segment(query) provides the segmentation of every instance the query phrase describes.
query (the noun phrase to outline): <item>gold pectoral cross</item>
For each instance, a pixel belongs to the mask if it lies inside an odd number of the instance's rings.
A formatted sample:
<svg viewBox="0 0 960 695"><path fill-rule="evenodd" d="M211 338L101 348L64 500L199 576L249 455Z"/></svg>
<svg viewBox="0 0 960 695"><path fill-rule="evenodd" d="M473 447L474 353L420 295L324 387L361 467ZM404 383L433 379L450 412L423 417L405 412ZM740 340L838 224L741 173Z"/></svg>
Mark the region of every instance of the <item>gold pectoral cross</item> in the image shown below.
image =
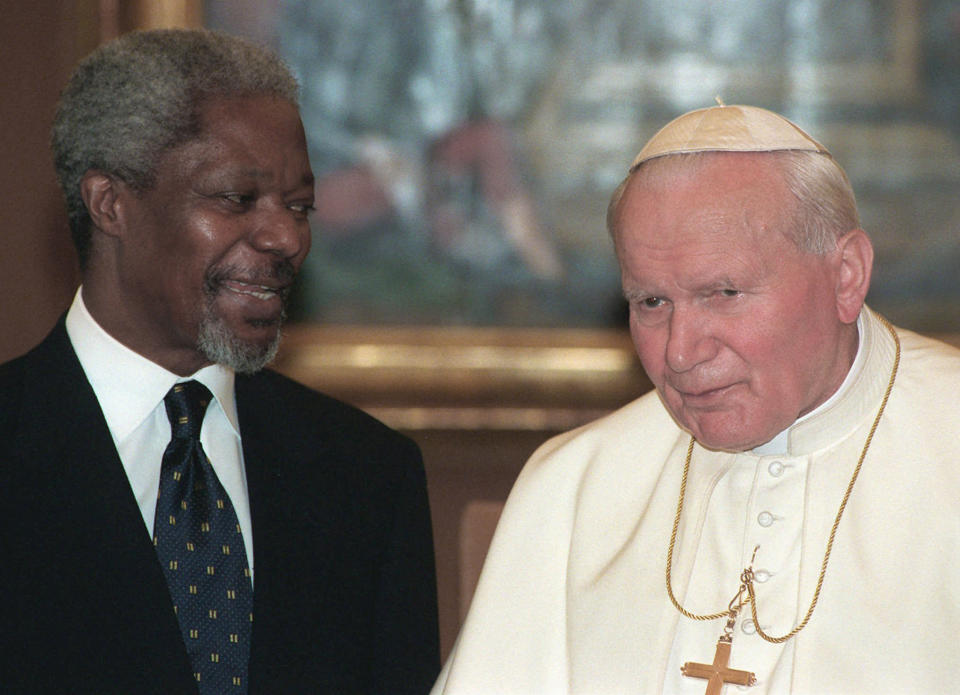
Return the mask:
<svg viewBox="0 0 960 695"><path fill-rule="evenodd" d="M704 679L708 681L705 695L719 695L724 683L729 683L752 686L756 683L755 675L751 672L729 668L727 665L730 657L731 643L722 637L718 640L715 656L712 664L705 664L690 662L685 663L681 670L684 676Z"/></svg>
<svg viewBox="0 0 960 695"><path fill-rule="evenodd" d="M714 659L712 664L706 664L691 662L686 662L681 669L683 675L688 677L706 679L708 684L704 695L720 695L724 683L751 686L756 684L756 678L754 673L748 671L733 669L728 667L732 643L732 639L735 622L741 606L740 601L744 590L743 586L740 592L731 603L726 625L722 634L718 640Z"/></svg>

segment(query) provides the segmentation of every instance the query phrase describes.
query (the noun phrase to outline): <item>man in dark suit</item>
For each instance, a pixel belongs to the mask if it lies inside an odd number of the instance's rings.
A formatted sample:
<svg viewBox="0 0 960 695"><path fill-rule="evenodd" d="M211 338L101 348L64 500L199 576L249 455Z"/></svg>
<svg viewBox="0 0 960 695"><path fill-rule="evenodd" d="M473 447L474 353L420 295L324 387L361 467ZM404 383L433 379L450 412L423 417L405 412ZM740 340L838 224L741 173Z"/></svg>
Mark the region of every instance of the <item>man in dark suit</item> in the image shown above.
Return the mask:
<svg viewBox="0 0 960 695"><path fill-rule="evenodd" d="M63 93L54 125L53 150L81 261L82 285L65 317L36 349L0 368L0 691L18 693L426 693L439 668L433 550L423 468L416 445L366 415L262 368L275 355L289 287L309 248L313 185L293 77L275 56L242 40L198 30L133 33L99 49L81 63Z"/></svg>

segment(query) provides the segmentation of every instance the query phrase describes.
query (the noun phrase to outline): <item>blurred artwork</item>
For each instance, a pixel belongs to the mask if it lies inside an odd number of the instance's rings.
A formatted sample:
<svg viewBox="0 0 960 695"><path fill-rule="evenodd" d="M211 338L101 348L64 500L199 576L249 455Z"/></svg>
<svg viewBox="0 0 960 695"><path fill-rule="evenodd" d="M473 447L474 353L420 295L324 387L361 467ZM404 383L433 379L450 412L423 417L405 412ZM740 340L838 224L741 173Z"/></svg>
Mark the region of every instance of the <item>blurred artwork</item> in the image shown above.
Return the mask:
<svg viewBox="0 0 960 695"><path fill-rule="evenodd" d="M318 183L313 245L297 300L297 319L340 323L605 327L623 325L625 314L619 295L619 275L605 226L606 201L642 144L658 127L683 111L723 101L758 105L783 113L823 141L847 170L858 196L863 224L874 240L877 256L871 304L899 324L927 331L960 331L960 4L953 0L742 0L734 4L705 0L393 0L207 0L207 25L269 42L282 53L303 83L302 111Z"/></svg>

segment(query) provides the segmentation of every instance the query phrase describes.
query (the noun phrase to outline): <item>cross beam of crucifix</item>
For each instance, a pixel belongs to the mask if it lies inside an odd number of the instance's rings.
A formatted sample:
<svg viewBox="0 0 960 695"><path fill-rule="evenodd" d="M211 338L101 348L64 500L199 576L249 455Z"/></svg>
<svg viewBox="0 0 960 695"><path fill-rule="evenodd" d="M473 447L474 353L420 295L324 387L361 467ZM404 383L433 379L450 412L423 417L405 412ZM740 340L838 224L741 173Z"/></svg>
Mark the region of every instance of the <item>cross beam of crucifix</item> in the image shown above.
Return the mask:
<svg viewBox="0 0 960 695"><path fill-rule="evenodd" d="M705 695L720 695L724 683L753 686L756 682L755 676L752 672L733 669L727 666L730 657L731 643L721 638L717 644L715 656L712 664L705 664L690 662L685 663L681 669L684 676L704 679L708 681Z"/></svg>

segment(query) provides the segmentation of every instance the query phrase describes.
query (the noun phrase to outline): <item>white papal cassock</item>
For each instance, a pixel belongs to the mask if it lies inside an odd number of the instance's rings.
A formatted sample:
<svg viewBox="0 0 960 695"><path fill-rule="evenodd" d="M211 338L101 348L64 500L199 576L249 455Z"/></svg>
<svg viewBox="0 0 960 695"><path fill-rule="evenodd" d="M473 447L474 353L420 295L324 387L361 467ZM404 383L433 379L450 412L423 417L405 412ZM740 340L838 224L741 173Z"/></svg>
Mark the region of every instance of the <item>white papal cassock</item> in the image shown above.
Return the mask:
<svg viewBox="0 0 960 695"><path fill-rule="evenodd" d="M434 690L434 695L574 693L703 693L707 683L678 675L683 661L711 662L724 621L695 622L681 616L668 599L664 580L667 549L689 436L679 428L652 392L607 417L548 441L525 466L504 509L465 624ZM900 329L902 357L895 385L841 522L818 605L806 629L782 645L769 645L757 635L747 610L735 629L730 666L756 672L759 683L750 689L726 684L723 693L915 693L927 695L960 691L960 350ZM757 600L761 627L775 636L785 633L804 616L813 595L831 526L885 391L894 360L894 342L887 330L866 307L860 317L861 342L857 361L837 396L789 429L782 452L733 454L694 448L673 570L674 594L693 612L719 612L728 605L756 546Z"/></svg>

